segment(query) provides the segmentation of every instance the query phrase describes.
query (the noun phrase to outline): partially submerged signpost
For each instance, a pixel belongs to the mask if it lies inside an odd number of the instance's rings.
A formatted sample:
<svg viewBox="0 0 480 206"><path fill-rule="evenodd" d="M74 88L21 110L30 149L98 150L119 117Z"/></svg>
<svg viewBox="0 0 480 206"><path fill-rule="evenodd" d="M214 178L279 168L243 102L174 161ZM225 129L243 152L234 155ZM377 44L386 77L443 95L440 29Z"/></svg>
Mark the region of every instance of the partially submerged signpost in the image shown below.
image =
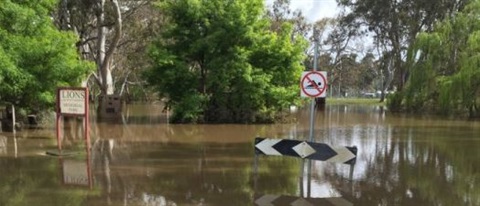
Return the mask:
<svg viewBox="0 0 480 206"><path fill-rule="evenodd" d="M87 88L73 87L65 87L57 89L57 97L56 120L56 133L57 139L58 153L47 151L47 154L61 156L69 155L69 153L63 152L62 147L62 136L65 132L61 126L63 121L63 117L72 117L79 118L83 117L83 121L85 146L87 153L87 155L90 149L89 122L89 103L88 98L89 96Z"/></svg>
<svg viewBox="0 0 480 206"><path fill-rule="evenodd" d="M311 98L310 119L310 124L309 141L303 141L287 139L273 139L256 137L255 142L254 179L254 186L256 191L256 180L258 155L292 156L302 158L303 160L308 159L308 167L307 172L308 182L308 190L307 197L310 197L311 160L318 160L322 161L347 164L350 165L350 182L353 177L353 170L357 154L357 149L355 146L349 147L335 147L322 143L315 143L314 141L315 99L318 98L325 98L327 89L327 72L323 71L317 71L317 63L318 55L317 43L315 40L315 45L314 66L313 71L306 71L302 73L300 84L300 93L302 97ZM270 201L255 201L256 205L275 205ZM303 161L302 168L302 175L304 170L305 161ZM343 202L339 205L352 205L350 204L343 204ZM299 198L303 201L306 199ZM285 203L284 201L279 203Z"/></svg>
<svg viewBox="0 0 480 206"><path fill-rule="evenodd" d="M87 88L77 87L63 87L57 89L56 120L56 131L58 151L47 151L47 155L59 156L62 170L62 181L64 185L85 186L92 188L93 184L93 181L90 164L90 139L89 132L90 128L89 119L89 93ZM64 151L62 144L65 134L63 125L65 117L83 118L83 131L85 143L86 157L85 162L74 159L66 159L64 160L60 157L78 154L75 152L68 152Z"/></svg>

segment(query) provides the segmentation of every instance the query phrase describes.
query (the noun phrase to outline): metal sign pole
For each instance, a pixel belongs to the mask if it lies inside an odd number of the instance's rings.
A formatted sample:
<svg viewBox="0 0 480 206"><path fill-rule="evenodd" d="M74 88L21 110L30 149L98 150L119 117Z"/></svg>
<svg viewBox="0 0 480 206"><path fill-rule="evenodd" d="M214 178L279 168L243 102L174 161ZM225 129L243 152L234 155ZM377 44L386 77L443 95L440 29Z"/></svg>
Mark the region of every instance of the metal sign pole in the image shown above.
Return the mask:
<svg viewBox="0 0 480 206"><path fill-rule="evenodd" d="M315 98L311 98L310 115L310 135L309 133L310 138L310 142L314 142L314 123L315 117L314 119L315 113ZM317 71L317 65L318 53L317 34L315 27L313 28L314 42L314 53L313 70L316 71ZM311 160L308 160L308 170L307 174L309 175L311 173L311 169L312 165L311 164Z"/></svg>
<svg viewBox="0 0 480 206"><path fill-rule="evenodd" d="M311 98L310 116L310 126L309 137L309 141L312 142L314 141L314 115L315 111L314 113L315 107L315 98Z"/></svg>
<svg viewBox="0 0 480 206"><path fill-rule="evenodd" d="M314 140L314 120L315 102L315 98L311 98L311 106L310 111L311 109L310 118L310 141L313 142ZM313 32L314 38L314 53L313 70L316 71L317 71L317 67L318 51L318 47L316 34L316 30L315 27Z"/></svg>

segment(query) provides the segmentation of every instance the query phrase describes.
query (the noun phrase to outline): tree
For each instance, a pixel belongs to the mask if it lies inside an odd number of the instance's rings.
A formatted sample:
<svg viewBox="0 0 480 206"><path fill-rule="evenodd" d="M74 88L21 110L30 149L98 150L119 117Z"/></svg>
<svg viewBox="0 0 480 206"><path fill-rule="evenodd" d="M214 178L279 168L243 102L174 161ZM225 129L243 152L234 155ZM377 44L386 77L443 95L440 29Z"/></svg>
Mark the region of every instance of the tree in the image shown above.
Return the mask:
<svg viewBox="0 0 480 206"><path fill-rule="evenodd" d="M88 74L92 65L84 61L79 60L79 56L74 46L77 38L73 33L57 31L51 19L50 13L54 9L55 1L45 0L32 2L31 1L1 0L0 15L0 102L5 102L17 105L32 112L38 112L54 106L56 88L60 86L78 86Z"/></svg>
<svg viewBox="0 0 480 206"><path fill-rule="evenodd" d="M80 38L76 45L83 58L96 63L97 70L90 75L86 82L92 94L100 100L104 100L103 96L117 95L127 102L131 100L148 100L152 92L146 89L145 82L140 75L150 62L146 60L148 46L156 34L162 30L163 16L154 6L155 0L94 1L90 0L81 1L73 0L61 0L58 5L58 11L55 17L55 22L59 28L75 32ZM105 102L100 102L98 111L104 111ZM97 117L103 118L100 112Z"/></svg>
<svg viewBox="0 0 480 206"><path fill-rule="evenodd" d="M377 67L378 63L375 59L374 53L368 52L362 59L359 65L359 76L356 80L355 86L356 84L358 87L358 91L371 91L375 89L374 84L375 79L377 76Z"/></svg>
<svg viewBox="0 0 480 206"><path fill-rule="evenodd" d="M382 48L381 54L385 52L389 53L392 63L392 74L386 74L393 77L393 81L398 90L402 90L408 78L408 65L405 64L405 54L410 48L418 33L424 31L430 31L433 27L436 21L441 20L452 15L463 8L465 4L469 0L447 0L435 3L427 0L366 0L362 1L350 0L338 0L339 4L352 11L348 14L342 17L342 21L352 29L359 30L364 30L359 34L373 34L374 42Z"/></svg>
<svg viewBox="0 0 480 206"><path fill-rule="evenodd" d="M276 32L281 32L284 23L289 22L293 25L292 39L293 41L297 36L302 36L306 39L311 31L311 26L306 20L301 10L297 10L293 11L290 8L290 0L275 0L273 3L272 8L267 9L266 13L266 17L271 20L270 29Z"/></svg>
<svg viewBox="0 0 480 206"><path fill-rule="evenodd" d="M323 19L315 23L315 26L318 32L315 38L320 39L325 35L324 40L321 45L321 52L326 55L330 56L328 66L324 67L318 67L329 72L329 90L332 96L344 96L348 89L344 88L345 84L353 83L352 79L349 80L345 77L351 77L352 72L356 72L355 69L357 64L356 59L358 51L352 47L352 43L357 35L357 31L353 29L350 29L337 19ZM319 59L319 64L322 64L322 60ZM322 58L323 54L318 57Z"/></svg>
<svg viewBox="0 0 480 206"><path fill-rule="evenodd" d="M116 69L112 71L112 75L115 77L114 86L118 94L128 100L150 100L153 96L146 86L145 81L142 77L141 74L144 70L150 67L150 61L148 61L148 47L162 29L162 25L164 22L163 17L159 10L155 8L152 1L145 1L138 5L130 6L133 8L128 12L124 12L123 17L123 35L118 45L118 49L114 56Z"/></svg>
<svg viewBox="0 0 480 206"><path fill-rule="evenodd" d="M101 0L97 5L96 17L97 21L97 62L98 74L101 76L96 78L100 86L101 94L104 95L110 95L114 93L112 70L111 63L114 52L120 40L122 33L122 21L120 8L119 4L117 0L110 0L113 12L114 21L113 25L114 33L109 46L107 50L106 44L107 36L109 32L106 27L105 6L105 0Z"/></svg>
<svg viewBox="0 0 480 206"><path fill-rule="evenodd" d="M273 122L281 110L298 101L298 82L303 68L301 64L304 58L303 51L306 44L299 38L294 44L291 39L292 27L289 23L282 24L282 28L278 33L270 31L270 22L262 18L263 8L263 0L230 1L216 0L181 0L177 1L161 1L160 8L168 18L168 22L163 33L152 47L150 55L153 62L153 67L146 75L150 84L155 87L161 96L168 99L167 106L173 109L173 121L180 122Z"/></svg>
<svg viewBox="0 0 480 206"><path fill-rule="evenodd" d="M110 95L115 93L115 79L112 73L116 70L123 70L122 65L117 64L114 60L118 47L125 44L122 40L125 36L124 32L123 17L130 17L139 9L151 2L149 0L135 1L124 1L120 2L116 0L107 1L103 0L95 1L83 1L61 0L58 5L57 13L55 19L57 26L63 30L73 31L79 36L79 40L76 45L83 58L95 62L97 67L97 71L91 75L94 82L99 89L101 96ZM127 75L128 72L121 72Z"/></svg>
<svg viewBox="0 0 480 206"><path fill-rule="evenodd" d="M478 101L480 94L480 71L478 67L480 60L478 53L480 50L480 25L478 21L480 9L480 1L473 1L461 12L438 23L434 28L432 32L424 32L419 34L412 49L407 62L412 65L410 78L403 98L405 109L412 111L426 110L437 111L447 114L467 114L471 117L480 116Z"/></svg>

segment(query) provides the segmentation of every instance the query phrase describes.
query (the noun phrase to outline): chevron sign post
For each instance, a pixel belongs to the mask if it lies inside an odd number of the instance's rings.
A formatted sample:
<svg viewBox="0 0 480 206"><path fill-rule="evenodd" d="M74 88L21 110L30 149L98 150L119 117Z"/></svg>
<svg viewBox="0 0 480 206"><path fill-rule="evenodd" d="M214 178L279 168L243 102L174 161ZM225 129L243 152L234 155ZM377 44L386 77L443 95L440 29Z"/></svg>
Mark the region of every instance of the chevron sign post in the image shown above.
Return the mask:
<svg viewBox="0 0 480 206"><path fill-rule="evenodd" d="M342 163L352 165L354 165L356 161L357 149L355 146L351 147L333 147L327 144L287 139L273 139L256 137L255 140L255 153L258 154L269 155L286 156L290 156L323 161L337 163Z"/></svg>

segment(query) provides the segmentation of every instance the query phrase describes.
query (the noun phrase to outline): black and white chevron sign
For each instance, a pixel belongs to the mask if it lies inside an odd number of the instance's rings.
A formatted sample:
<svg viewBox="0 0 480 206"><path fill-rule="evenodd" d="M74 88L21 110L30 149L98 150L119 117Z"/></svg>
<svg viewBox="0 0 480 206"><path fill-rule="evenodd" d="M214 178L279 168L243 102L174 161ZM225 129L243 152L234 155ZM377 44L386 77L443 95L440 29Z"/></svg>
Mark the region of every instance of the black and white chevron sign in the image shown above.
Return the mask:
<svg viewBox="0 0 480 206"><path fill-rule="evenodd" d="M255 195L254 205L259 206L274 206L278 205L299 206L315 206L319 205L326 206L352 206L354 204L341 197L319 198L305 198L292 196L276 195Z"/></svg>
<svg viewBox="0 0 480 206"><path fill-rule="evenodd" d="M327 144L321 143L315 143L311 142L287 139L273 139L256 137L255 140L255 153L257 154L285 156L290 156L310 159L324 161L329 162L349 164L351 165L355 164L356 159L357 149L355 146L351 147L333 147Z"/></svg>

